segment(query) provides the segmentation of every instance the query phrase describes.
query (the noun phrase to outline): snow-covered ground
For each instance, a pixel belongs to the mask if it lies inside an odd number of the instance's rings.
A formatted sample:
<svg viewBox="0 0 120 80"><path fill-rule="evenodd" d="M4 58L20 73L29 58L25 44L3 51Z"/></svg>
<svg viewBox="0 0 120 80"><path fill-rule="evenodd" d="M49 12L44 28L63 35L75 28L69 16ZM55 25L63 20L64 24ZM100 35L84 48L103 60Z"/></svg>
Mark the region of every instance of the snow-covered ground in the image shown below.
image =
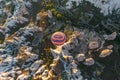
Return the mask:
<svg viewBox="0 0 120 80"><path fill-rule="evenodd" d="M120 0L85 0L91 2L94 6L100 8L101 9L101 13L105 14L103 15L108 15L108 14L113 12L111 11L115 9L116 11L119 7L120 9ZM75 1L77 6L82 2L80 1L84 1L82 0L70 0L65 4L67 5L66 8L69 9L72 7L72 1Z"/></svg>

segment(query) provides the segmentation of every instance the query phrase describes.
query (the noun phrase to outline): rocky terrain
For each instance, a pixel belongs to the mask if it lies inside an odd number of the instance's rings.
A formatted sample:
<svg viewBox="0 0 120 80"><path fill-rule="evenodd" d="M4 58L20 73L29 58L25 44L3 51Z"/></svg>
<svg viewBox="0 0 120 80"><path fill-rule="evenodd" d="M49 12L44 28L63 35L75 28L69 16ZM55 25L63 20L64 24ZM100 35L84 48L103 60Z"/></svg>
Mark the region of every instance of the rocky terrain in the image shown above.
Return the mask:
<svg viewBox="0 0 120 80"><path fill-rule="evenodd" d="M120 57L120 18L119 5L120 1L116 0L112 1L113 0L104 0L106 1L100 0L65 0L67 1L61 0L0 0L0 80L119 80L120 78L120 61L119 63ZM66 35L66 40L64 44L59 46L54 45L51 41L51 37L53 33L58 31L62 32Z"/></svg>

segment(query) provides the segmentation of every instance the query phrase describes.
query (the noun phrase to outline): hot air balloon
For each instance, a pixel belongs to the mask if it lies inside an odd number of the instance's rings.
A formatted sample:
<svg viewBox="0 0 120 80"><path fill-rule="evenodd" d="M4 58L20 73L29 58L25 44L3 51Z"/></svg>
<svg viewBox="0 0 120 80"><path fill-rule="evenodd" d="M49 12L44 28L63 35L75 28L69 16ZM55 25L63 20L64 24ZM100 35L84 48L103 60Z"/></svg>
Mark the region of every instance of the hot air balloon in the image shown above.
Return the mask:
<svg viewBox="0 0 120 80"><path fill-rule="evenodd" d="M57 32L53 33L51 37L51 41L54 45L59 46L63 45L65 43L66 39L66 35L64 33L60 32Z"/></svg>

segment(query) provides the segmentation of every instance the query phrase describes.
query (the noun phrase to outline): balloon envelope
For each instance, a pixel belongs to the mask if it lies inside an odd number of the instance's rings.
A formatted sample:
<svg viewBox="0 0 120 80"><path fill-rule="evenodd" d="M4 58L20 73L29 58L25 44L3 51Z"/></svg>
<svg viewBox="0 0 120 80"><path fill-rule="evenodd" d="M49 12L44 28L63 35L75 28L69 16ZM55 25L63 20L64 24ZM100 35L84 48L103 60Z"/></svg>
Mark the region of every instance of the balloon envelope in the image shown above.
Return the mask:
<svg viewBox="0 0 120 80"><path fill-rule="evenodd" d="M60 32L56 32L54 33L53 33L51 37L51 41L54 45L59 46L65 43L66 39L66 37L64 33Z"/></svg>

